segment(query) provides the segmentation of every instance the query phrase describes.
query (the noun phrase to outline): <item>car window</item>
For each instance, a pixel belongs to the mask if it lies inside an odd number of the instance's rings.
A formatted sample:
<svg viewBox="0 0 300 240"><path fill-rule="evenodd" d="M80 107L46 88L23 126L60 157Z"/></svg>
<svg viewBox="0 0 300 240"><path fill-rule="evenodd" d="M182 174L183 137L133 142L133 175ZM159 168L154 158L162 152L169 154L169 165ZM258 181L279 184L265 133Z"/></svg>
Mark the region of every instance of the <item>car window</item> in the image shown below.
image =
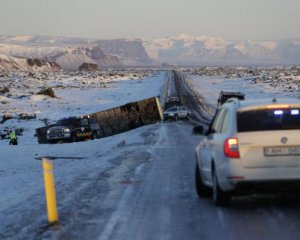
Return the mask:
<svg viewBox="0 0 300 240"><path fill-rule="evenodd" d="M96 124L96 119L92 118L89 119L90 124Z"/></svg>
<svg viewBox="0 0 300 240"><path fill-rule="evenodd" d="M88 124L88 119L84 118L82 119L80 119L80 125L83 126L87 126Z"/></svg>
<svg viewBox="0 0 300 240"><path fill-rule="evenodd" d="M77 125L77 119L73 118L66 118L68 119L63 119L58 121L55 125L61 126L76 125Z"/></svg>
<svg viewBox="0 0 300 240"><path fill-rule="evenodd" d="M222 125L221 132L224 133L228 131L229 130L230 120L229 111L227 110L225 110L224 116L223 120L224 118Z"/></svg>
<svg viewBox="0 0 300 240"><path fill-rule="evenodd" d="M259 131L282 130L300 129L300 108L295 108L293 109L269 109L257 110L238 112L237 115L237 124L238 132Z"/></svg>
<svg viewBox="0 0 300 240"><path fill-rule="evenodd" d="M219 133L221 132L224 116L224 115L226 112L226 111L224 108L219 111L218 111L216 116L212 124L211 131L210 129L211 133Z"/></svg>

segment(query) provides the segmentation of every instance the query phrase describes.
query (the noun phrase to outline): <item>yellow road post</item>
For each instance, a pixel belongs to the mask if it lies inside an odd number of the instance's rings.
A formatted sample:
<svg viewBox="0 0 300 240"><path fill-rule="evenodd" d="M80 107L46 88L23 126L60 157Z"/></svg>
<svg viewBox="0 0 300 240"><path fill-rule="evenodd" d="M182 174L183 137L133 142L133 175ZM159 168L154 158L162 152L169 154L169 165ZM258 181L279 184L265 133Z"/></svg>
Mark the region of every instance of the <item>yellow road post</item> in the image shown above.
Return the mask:
<svg viewBox="0 0 300 240"><path fill-rule="evenodd" d="M47 207L48 215L48 222L51 224L56 223L58 220L57 208L56 203L56 198L54 181L53 172L53 166L51 161L46 158L43 158L43 165L44 179L45 191Z"/></svg>

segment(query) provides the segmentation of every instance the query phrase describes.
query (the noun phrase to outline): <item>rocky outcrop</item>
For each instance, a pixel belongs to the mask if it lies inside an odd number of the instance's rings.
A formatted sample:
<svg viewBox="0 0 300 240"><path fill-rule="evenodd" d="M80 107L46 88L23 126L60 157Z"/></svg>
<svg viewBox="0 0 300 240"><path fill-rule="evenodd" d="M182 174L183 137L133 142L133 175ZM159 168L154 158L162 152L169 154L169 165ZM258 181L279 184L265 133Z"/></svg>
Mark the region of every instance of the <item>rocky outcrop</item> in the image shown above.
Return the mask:
<svg viewBox="0 0 300 240"><path fill-rule="evenodd" d="M93 63L84 63L79 67L79 71L97 71L98 69L98 65Z"/></svg>
<svg viewBox="0 0 300 240"><path fill-rule="evenodd" d="M122 62L116 57L114 56L110 56L103 53L99 47L68 47L63 51L53 56L49 56L48 58L62 66L63 69L68 70L78 70L80 66L84 63L90 63L97 64L99 68L115 67L119 67L123 66Z"/></svg>
<svg viewBox="0 0 300 240"><path fill-rule="evenodd" d="M98 64L98 66L103 67L119 67L123 66L123 64L118 57L112 55L106 54L98 47L87 47L86 49L85 47L86 54Z"/></svg>
<svg viewBox="0 0 300 240"><path fill-rule="evenodd" d="M50 87L43 89L37 93L35 94L40 95L44 95L48 96L52 98L56 98L56 96L54 90Z"/></svg>
<svg viewBox="0 0 300 240"><path fill-rule="evenodd" d="M61 69L61 67L55 62L48 61L50 62L41 59L35 58L29 58L27 59L26 59L29 66L32 67L41 67L46 66L50 67L54 71L60 71Z"/></svg>
<svg viewBox="0 0 300 240"><path fill-rule="evenodd" d="M6 87L0 87L0 94L5 94L9 92L9 89Z"/></svg>
<svg viewBox="0 0 300 240"><path fill-rule="evenodd" d="M145 50L145 49L141 40L137 39L132 40L128 39L113 39L111 40L100 40L96 42L101 50L105 53L111 55L117 56L125 65L130 66L141 66L153 64L153 61L149 56Z"/></svg>
<svg viewBox="0 0 300 240"><path fill-rule="evenodd" d="M12 57L7 55L1 54L0 55L0 71L7 71L5 72L14 71L37 71L50 72L57 71L61 70L60 66L57 64L53 62L49 62L44 60L38 59L27 59Z"/></svg>

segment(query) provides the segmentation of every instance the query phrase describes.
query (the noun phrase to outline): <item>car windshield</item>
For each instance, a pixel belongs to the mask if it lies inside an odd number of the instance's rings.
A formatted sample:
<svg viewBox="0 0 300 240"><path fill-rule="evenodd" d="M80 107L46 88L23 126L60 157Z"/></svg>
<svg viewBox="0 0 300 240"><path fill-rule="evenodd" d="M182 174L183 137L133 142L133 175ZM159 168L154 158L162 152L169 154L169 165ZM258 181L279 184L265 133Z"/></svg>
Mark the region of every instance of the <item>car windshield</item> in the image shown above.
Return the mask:
<svg viewBox="0 0 300 240"><path fill-rule="evenodd" d="M277 130L285 130L300 129L300 108L295 108L291 109L268 109L249 111L237 112L237 124L238 132L264 131Z"/></svg>
<svg viewBox="0 0 300 240"><path fill-rule="evenodd" d="M77 119L73 118L69 119L63 119L58 121L55 125L60 126L76 125L77 123Z"/></svg>

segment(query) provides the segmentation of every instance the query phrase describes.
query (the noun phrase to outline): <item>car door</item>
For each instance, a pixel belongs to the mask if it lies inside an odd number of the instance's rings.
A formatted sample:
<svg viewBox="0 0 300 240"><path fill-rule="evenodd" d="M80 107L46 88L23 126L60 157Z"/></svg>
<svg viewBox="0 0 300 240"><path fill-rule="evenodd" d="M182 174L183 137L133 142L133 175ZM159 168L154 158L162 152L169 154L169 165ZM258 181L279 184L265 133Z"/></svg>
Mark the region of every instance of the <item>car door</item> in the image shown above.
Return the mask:
<svg viewBox="0 0 300 240"><path fill-rule="evenodd" d="M178 110L178 114L179 118L183 118L183 111L182 107L179 107Z"/></svg>
<svg viewBox="0 0 300 240"><path fill-rule="evenodd" d="M202 172L203 180L207 183L205 184L211 185L212 181L211 167L212 165L213 154L212 150L213 150L216 144L217 135L221 130L221 128L225 112L225 111L226 110L222 109L221 110L217 112L210 125L208 131L206 135L197 148L197 151L200 168L201 174Z"/></svg>
<svg viewBox="0 0 300 240"><path fill-rule="evenodd" d="M211 142L211 146L212 158L214 162L216 169L221 169L225 167L224 154L224 143L227 138L231 135L230 133L232 129L232 125L233 121L230 115L232 115L229 113L231 113L229 109L223 108L222 112L223 112L220 120L217 127L216 132L213 137L214 140Z"/></svg>
<svg viewBox="0 0 300 240"><path fill-rule="evenodd" d="M184 107L182 107L182 117L185 118L187 117L187 109Z"/></svg>

